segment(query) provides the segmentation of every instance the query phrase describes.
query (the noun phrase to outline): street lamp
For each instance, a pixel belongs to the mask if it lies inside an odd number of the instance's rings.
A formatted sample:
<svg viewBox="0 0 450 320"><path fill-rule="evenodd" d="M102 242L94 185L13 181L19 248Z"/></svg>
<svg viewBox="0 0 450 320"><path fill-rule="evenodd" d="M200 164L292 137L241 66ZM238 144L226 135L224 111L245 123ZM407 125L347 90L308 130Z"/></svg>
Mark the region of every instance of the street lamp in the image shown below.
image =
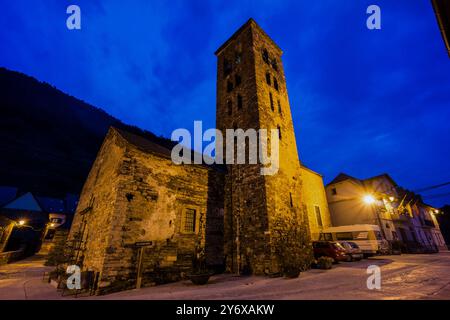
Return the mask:
<svg viewBox="0 0 450 320"><path fill-rule="evenodd" d="M23 220L19 220L18 223L21 227L22 226L25 224L25 221Z"/></svg>
<svg viewBox="0 0 450 320"><path fill-rule="evenodd" d="M368 194L364 196L363 199L364 203L369 204L369 205L374 203L375 202L375 198L372 195Z"/></svg>

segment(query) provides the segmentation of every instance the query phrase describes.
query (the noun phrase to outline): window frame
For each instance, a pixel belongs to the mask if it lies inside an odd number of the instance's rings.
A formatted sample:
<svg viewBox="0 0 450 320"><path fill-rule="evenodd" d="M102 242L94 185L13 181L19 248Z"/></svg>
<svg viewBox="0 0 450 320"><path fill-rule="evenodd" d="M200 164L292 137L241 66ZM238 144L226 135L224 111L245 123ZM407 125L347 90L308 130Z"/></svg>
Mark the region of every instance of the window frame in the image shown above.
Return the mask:
<svg viewBox="0 0 450 320"><path fill-rule="evenodd" d="M200 212L199 208L191 206L184 208L183 211L181 218L180 231L183 234L197 234L199 230L199 220ZM191 210L194 212L193 223L193 229L192 231L186 230L186 222L188 211L192 211Z"/></svg>

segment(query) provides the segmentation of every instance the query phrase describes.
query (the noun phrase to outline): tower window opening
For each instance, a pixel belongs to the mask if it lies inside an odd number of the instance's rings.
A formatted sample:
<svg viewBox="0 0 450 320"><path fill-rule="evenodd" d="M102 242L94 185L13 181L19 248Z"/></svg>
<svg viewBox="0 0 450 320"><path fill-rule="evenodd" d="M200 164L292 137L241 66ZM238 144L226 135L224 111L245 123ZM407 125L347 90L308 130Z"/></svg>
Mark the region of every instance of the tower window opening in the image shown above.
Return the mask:
<svg viewBox="0 0 450 320"><path fill-rule="evenodd" d="M274 88L278 91L279 90L278 83L275 77L273 80L273 82Z"/></svg>
<svg viewBox="0 0 450 320"><path fill-rule="evenodd" d="M269 55L267 49L264 49L262 55L263 61L267 63L268 64L270 63L269 59Z"/></svg>
<svg viewBox="0 0 450 320"><path fill-rule="evenodd" d="M235 55L235 61L236 65L240 64L242 59L242 55L241 52L236 52Z"/></svg>
<svg viewBox="0 0 450 320"><path fill-rule="evenodd" d="M232 101L230 100L229 99L227 103L227 107L228 115L231 116L232 114Z"/></svg>
<svg viewBox="0 0 450 320"><path fill-rule="evenodd" d="M282 134L280 126L277 126L279 137L280 140L282 140Z"/></svg>
<svg viewBox="0 0 450 320"><path fill-rule="evenodd" d="M240 96L239 94L237 97L237 106L240 111L242 108L243 103L242 98L241 94Z"/></svg>
<svg viewBox="0 0 450 320"><path fill-rule="evenodd" d="M266 83L269 85L271 85L271 80L270 73L266 73Z"/></svg>
<svg viewBox="0 0 450 320"><path fill-rule="evenodd" d="M274 106L272 93L269 93L270 105L272 111L274 111Z"/></svg>
<svg viewBox="0 0 450 320"><path fill-rule="evenodd" d="M293 207L293 202L292 193L291 192L289 193L290 199L290 206Z"/></svg>
<svg viewBox="0 0 450 320"><path fill-rule="evenodd" d="M235 77L235 86L238 87L241 83L241 76L236 74Z"/></svg>
<svg viewBox="0 0 450 320"><path fill-rule="evenodd" d="M224 66L223 64L224 72L224 77L228 76L230 74L232 70L232 66L229 60L228 59L224 59Z"/></svg>
<svg viewBox="0 0 450 320"><path fill-rule="evenodd" d="M231 92L233 89L233 83L231 81L227 81L227 92Z"/></svg>
<svg viewBox="0 0 450 320"><path fill-rule="evenodd" d="M281 116L282 114L282 112L280 100L277 101L278 105L278 111Z"/></svg>
<svg viewBox="0 0 450 320"><path fill-rule="evenodd" d="M273 59L272 62L272 68L276 71L278 71L278 67L276 59Z"/></svg>

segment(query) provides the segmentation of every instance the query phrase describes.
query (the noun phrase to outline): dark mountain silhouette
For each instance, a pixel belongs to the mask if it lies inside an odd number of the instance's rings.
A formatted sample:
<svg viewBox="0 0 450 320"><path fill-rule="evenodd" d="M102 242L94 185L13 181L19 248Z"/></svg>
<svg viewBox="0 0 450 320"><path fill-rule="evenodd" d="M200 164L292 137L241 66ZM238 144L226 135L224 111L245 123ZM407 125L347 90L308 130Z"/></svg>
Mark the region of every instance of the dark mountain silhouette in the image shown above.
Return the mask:
<svg viewBox="0 0 450 320"><path fill-rule="evenodd" d="M0 185L15 186L21 189L47 195L62 195L66 193L79 193L82 187L103 140L110 126L116 127L145 137L149 140L170 148L174 144L170 140L157 136L152 133L123 123L102 110L64 93L52 86L21 73L0 68Z"/></svg>

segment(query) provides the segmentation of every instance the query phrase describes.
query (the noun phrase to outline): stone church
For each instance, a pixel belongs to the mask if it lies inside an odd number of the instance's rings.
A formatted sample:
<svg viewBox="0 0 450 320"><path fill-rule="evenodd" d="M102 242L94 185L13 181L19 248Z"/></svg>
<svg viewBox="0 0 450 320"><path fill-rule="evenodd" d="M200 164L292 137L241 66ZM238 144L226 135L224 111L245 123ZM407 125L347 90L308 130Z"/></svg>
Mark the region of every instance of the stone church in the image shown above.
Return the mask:
<svg viewBox="0 0 450 320"><path fill-rule="evenodd" d="M108 132L84 186L69 236L67 249L72 252L72 262L82 266L82 270L96 272L98 294L179 280L192 271L194 257L203 256L210 268L220 271L239 273L244 269L254 274L270 274L278 271L278 263L273 255L272 232L274 218L294 217L309 227L311 237L317 238L321 228L330 226L330 218L321 176L300 164L281 57L282 50L251 18L229 38L215 53L217 57L217 87L216 128L222 131L228 128L278 129L280 141L280 160L278 173L272 176L259 174L262 164L211 165L201 164L174 164L171 159L171 150L137 135L113 128Z"/></svg>

